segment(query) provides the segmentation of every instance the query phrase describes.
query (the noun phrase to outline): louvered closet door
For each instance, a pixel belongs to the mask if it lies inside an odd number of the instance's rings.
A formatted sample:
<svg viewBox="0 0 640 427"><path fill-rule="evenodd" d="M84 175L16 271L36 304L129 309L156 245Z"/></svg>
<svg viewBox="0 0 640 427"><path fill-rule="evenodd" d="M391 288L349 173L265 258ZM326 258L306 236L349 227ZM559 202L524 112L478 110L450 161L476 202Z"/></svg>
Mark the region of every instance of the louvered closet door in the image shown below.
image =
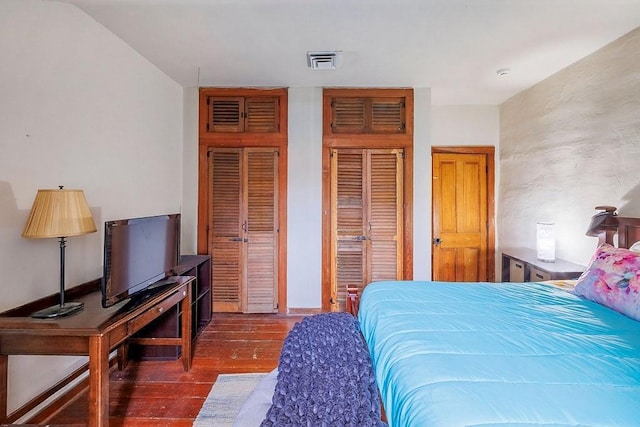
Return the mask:
<svg viewBox="0 0 640 427"><path fill-rule="evenodd" d="M210 189L209 252L212 256L213 266L212 270L213 312L271 313L277 309L277 248L278 218L277 214L278 198L278 152L272 148L255 148L235 149L217 148L211 150L209 155Z"/></svg>
<svg viewBox="0 0 640 427"><path fill-rule="evenodd" d="M346 292L347 286L355 285L362 288L365 278L366 255L365 246L365 197L366 199L364 180L366 165L366 157L364 150L344 150L333 150L331 166L332 220L332 239L331 262L332 268L331 281L332 309L342 311L346 310Z"/></svg>
<svg viewBox="0 0 640 427"><path fill-rule="evenodd" d="M402 191L403 186L402 177L403 160L401 151L395 150L371 150L368 156L370 174L369 187L370 200L369 204L368 235L369 250L371 255L368 259L369 264L367 269L370 273L366 278L367 282L386 280L402 280L402 262L403 258L401 240L403 225L401 212L403 204Z"/></svg>
<svg viewBox="0 0 640 427"><path fill-rule="evenodd" d="M254 313L270 313L277 310L277 248L278 218L277 214L278 198L277 188L278 176L278 153L272 149L253 149L246 152L247 173L246 177L247 199L247 221L246 226L247 266L246 297L245 312Z"/></svg>
<svg viewBox="0 0 640 427"><path fill-rule="evenodd" d="M395 150L337 149L332 152L331 172L332 216L332 248L331 261L332 309L342 311L346 308L346 286L356 286L361 289L371 281L402 279L402 151Z"/></svg>
<svg viewBox="0 0 640 427"><path fill-rule="evenodd" d="M242 296L245 251L243 227L244 215L242 179L243 174L242 149L215 149L209 152L210 196L209 240L209 251L212 261L212 285L213 311L220 312L235 312L242 311L243 294Z"/></svg>

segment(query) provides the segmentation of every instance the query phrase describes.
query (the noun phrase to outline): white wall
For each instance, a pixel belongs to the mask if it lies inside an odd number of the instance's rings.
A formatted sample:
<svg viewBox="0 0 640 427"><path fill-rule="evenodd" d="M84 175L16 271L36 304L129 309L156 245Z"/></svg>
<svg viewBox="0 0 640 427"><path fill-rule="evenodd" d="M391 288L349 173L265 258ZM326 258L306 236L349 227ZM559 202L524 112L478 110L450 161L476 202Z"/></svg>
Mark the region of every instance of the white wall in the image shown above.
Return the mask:
<svg viewBox="0 0 640 427"><path fill-rule="evenodd" d="M287 283L287 303L290 308L321 308L322 208L322 88L289 88L288 93L288 105L289 109L288 122L288 202Z"/></svg>
<svg viewBox="0 0 640 427"><path fill-rule="evenodd" d="M495 105L433 105L432 110L432 137L434 146L498 146L499 140L499 107Z"/></svg>
<svg viewBox="0 0 640 427"><path fill-rule="evenodd" d="M184 123L183 136L184 140L183 153L183 170L184 170L182 191L183 197L183 201L181 223L182 228L181 239L182 254L197 254L197 219L198 197L198 182L199 152L198 130L199 104L199 89L195 87L184 88L183 104L184 116L183 114Z"/></svg>
<svg viewBox="0 0 640 427"><path fill-rule="evenodd" d="M432 105L431 130L432 146L496 146L496 157L498 152L500 134L499 107L492 105ZM495 186L494 191L497 195L500 176L500 165L497 158L495 158ZM428 212L431 213L431 163L429 163L428 187L430 191L429 198ZM431 256L430 247L432 237L430 233L427 242L429 246L429 257ZM501 269L498 261L495 266L496 273ZM496 229L501 225L496 221ZM429 215L429 227L431 225ZM429 229L431 234L431 226Z"/></svg>
<svg viewBox="0 0 640 427"><path fill-rule="evenodd" d="M68 239L66 258L67 287L101 277L103 224L104 220L180 211L182 196L182 88L106 29L72 5L39 0L3 0L0 4L0 202L0 270L9 280L0 287L0 311L56 292L59 285L59 255L57 239L27 240L20 236L37 189L54 187L83 188L98 227L98 233ZM14 409L81 364L86 359L73 357L39 357L11 356L9 360L9 410Z"/></svg>
<svg viewBox="0 0 640 427"><path fill-rule="evenodd" d="M413 219L414 226L413 241L413 280L431 280L431 229L431 155L432 127L433 123L431 101L431 88L414 88L414 158L413 171L414 177L413 190L414 194Z"/></svg>
<svg viewBox="0 0 640 427"><path fill-rule="evenodd" d="M596 206L603 205L617 206L622 216L640 216L640 123L639 119L640 91L640 29L637 29L598 51L510 99L501 106L501 130L500 155L501 173L498 218L501 247L535 247L535 221L552 221L556 223L558 257L583 264L587 263L597 244L597 239L583 235Z"/></svg>

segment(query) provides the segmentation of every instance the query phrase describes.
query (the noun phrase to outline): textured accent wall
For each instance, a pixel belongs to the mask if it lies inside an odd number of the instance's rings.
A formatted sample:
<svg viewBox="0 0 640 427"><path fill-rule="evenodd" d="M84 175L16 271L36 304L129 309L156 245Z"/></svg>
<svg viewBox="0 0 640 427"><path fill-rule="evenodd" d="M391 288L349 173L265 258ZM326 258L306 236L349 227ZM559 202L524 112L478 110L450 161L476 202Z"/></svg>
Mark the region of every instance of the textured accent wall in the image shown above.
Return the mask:
<svg viewBox="0 0 640 427"><path fill-rule="evenodd" d="M597 205L614 205L624 216L640 216L640 27L507 101L500 107L500 179L497 215L499 247L535 247L535 222L542 220L555 222L557 233L557 256L586 265L597 244L597 239L583 235Z"/></svg>

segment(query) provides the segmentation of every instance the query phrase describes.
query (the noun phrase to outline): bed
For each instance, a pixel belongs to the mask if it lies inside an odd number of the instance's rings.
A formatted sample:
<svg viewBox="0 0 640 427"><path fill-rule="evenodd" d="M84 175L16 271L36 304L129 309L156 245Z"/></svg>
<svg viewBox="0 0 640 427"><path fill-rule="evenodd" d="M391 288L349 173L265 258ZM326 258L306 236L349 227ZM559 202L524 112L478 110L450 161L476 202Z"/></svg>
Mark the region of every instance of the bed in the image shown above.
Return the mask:
<svg viewBox="0 0 640 427"><path fill-rule="evenodd" d="M387 421L391 427L428 426L516 426L535 425L558 426L640 426L640 320L640 303L638 289L640 258L611 245L614 234L609 228L589 267L574 289L569 291L547 283L489 283L375 282L366 287L359 302L358 318L371 358ZM618 244L624 249L640 238L640 219L616 218ZM605 270L623 259L636 266L623 271L613 284L605 283L615 275ZM608 293L595 303L603 287Z"/></svg>

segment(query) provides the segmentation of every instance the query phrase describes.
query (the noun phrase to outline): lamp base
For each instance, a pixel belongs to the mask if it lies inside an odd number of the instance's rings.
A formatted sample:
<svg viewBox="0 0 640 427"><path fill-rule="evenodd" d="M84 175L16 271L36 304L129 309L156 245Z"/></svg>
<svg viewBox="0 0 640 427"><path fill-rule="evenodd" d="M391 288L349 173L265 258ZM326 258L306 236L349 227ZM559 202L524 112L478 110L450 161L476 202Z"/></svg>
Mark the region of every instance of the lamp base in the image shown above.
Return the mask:
<svg viewBox="0 0 640 427"><path fill-rule="evenodd" d="M69 315L78 311L82 310L84 305L82 302L66 302L65 304L52 306L42 310L36 312L31 315L31 317L36 318L53 318L65 316Z"/></svg>

